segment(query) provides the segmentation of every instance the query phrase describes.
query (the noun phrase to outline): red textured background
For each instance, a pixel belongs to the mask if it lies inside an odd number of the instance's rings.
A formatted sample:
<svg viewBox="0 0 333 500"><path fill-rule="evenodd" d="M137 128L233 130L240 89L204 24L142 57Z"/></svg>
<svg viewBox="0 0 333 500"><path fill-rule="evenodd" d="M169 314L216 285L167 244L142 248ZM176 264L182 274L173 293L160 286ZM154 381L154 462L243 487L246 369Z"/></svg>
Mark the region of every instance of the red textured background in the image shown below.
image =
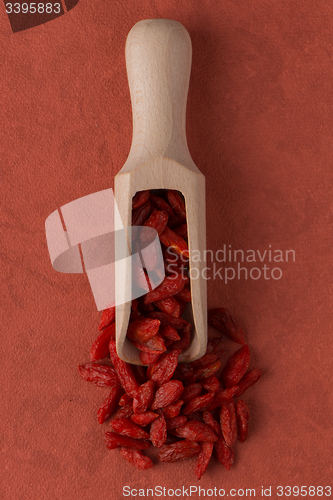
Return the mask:
<svg viewBox="0 0 333 500"><path fill-rule="evenodd" d="M229 473L215 461L200 482L200 487L255 488L259 497L261 485L328 485L332 477L332 294L333 32L333 8L329 0L253 0L188 2L153 0L122 2L81 0L73 10L55 21L12 35L3 4L0 11L1 63L1 291L0 498L4 500L93 500L121 499L123 484L139 487L197 485L193 461L159 466L141 473L120 459L117 451L108 452L103 443L103 428L97 424L96 411L106 392L83 382L77 374L77 365L88 360L89 347L97 332L98 316L88 283L84 276L60 274L52 270L46 245L44 223L48 215L62 205L87 194L113 186L113 178L126 160L131 140L131 112L124 60L124 45L128 31L138 20L157 17L177 19L189 30L193 45L193 63L188 105L187 129L190 152L207 179L208 247L216 251L225 244L237 249L295 249L296 263L281 263L282 280L235 280L226 285L221 280L209 281L209 306L227 305L245 325L254 365L264 368L263 380L244 397L252 409L250 436L245 444L237 444L235 465Z"/></svg>

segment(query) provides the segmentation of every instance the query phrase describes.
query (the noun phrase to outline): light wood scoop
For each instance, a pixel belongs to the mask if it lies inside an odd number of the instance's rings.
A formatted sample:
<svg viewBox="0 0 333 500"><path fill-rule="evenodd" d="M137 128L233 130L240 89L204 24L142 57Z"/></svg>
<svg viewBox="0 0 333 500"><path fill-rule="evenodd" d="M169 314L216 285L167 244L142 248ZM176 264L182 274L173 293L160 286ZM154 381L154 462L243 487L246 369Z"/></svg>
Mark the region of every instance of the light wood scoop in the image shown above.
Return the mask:
<svg viewBox="0 0 333 500"><path fill-rule="evenodd" d="M189 245L192 306L189 320L194 326L191 343L187 350L179 356L179 361L184 362L195 360L205 354L207 341L207 284L203 275L206 244L205 195L205 179L194 163L188 150L185 127L187 94L190 74L192 49L190 37L186 29L179 22L161 19L139 21L128 34L126 45L126 62L133 114L133 137L130 152L126 162L115 178L115 197L118 209L115 216L115 229L125 228L127 235L127 243L117 237L115 241L116 325L116 344L118 354L124 361L135 364L142 364L139 358L139 352L126 337L131 305L129 301L129 293L132 285L130 258L117 260L117 256L124 255L124 245L127 246L126 256L130 256L132 198L137 191L152 189L170 189L180 191L185 197Z"/></svg>

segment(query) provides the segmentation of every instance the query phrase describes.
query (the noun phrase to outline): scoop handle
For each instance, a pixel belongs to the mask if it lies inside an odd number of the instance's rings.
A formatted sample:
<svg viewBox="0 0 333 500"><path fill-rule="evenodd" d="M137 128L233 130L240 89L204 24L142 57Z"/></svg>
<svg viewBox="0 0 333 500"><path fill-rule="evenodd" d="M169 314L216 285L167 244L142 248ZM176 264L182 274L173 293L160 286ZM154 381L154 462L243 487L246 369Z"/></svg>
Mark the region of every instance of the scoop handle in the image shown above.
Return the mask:
<svg viewBox="0 0 333 500"><path fill-rule="evenodd" d="M128 160L135 159L141 163L157 156L167 157L184 164L194 164L187 147L185 123L186 119L186 106L191 66L192 48L189 34L182 24L176 21L164 19L152 19L138 22L131 30L128 35L126 45L126 64L131 97L133 116L133 138Z"/></svg>

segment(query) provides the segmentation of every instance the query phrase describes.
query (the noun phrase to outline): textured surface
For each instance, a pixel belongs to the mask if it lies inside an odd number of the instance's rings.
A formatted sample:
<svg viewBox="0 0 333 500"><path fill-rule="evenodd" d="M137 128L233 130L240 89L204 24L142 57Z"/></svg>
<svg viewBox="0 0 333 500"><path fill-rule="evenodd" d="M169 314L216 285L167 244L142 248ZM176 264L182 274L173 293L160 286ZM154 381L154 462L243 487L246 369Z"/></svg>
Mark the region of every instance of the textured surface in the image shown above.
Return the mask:
<svg viewBox="0 0 333 500"><path fill-rule="evenodd" d="M209 307L227 306L241 321L253 356L253 366L263 368L263 378L243 396L251 411L249 436L245 444L236 444L234 465L229 473L216 461L210 465L200 481L200 487L257 488L257 496L262 485L327 485L332 477L332 360L331 326L333 321L332 298L332 163L333 115L332 98L333 10L329 0L190 2L163 1L115 2L82 0L69 13L45 25L13 34L2 6L0 18L1 56L1 272L1 352L0 495L1 500L64 500L121 499L123 484L138 488L160 485L173 488L198 484L194 474L195 459L174 464L162 464L145 471L137 471L115 451L108 451L103 441L103 428L97 424L96 412L109 390L85 384L77 373L77 365L89 361L89 348L97 335L99 317L85 276L61 274L52 270L46 245L44 227L45 218L58 207L84 195L113 186L113 177L124 163L131 143L131 112L124 60L124 49L127 32L137 20L156 17L172 18L182 22L192 36L193 60L187 115L188 143L194 160L207 179L208 247L214 251L222 248L264 250L296 250L296 262L265 263L269 267L281 267L283 274L281 280L241 278L226 283L219 278L208 281ZM225 359L236 349L227 339ZM263 263L247 262L242 267L262 267Z"/></svg>

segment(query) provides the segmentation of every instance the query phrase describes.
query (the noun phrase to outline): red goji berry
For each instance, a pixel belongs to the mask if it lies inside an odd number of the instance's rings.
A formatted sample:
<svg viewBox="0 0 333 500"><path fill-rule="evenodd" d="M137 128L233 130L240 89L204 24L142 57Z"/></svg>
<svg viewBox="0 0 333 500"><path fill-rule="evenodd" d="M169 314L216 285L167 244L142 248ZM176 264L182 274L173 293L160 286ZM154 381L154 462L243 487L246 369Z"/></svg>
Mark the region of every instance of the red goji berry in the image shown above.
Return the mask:
<svg viewBox="0 0 333 500"><path fill-rule="evenodd" d="M115 338L115 323L112 323L111 325L103 329L95 341L90 350L90 357L91 361L97 361L109 357L109 343L111 339L114 340Z"/></svg>
<svg viewBox="0 0 333 500"><path fill-rule="evenodd" d="M132 208L135 209L141 206L147 202L149 198L150 194L150 190L143 190L145 191L140 191L136 193L132 199Z"/></svg>
<svg viewBox="0 0 333 500"><path fill-rule="evenodd" d="M169 353L162 354L157 362L147 370L147 376L156 383L158 387L169 381L173 375L176 369L178 362L178 356L180 353L180 351L174 350Z"/></svg>
<svg viewBox="0 0 333 500"><path fill-rule="evenodd" d="M183 409L183 413L184 415L188 415L194 412L207 409L212 402L216 394L212 393L208 393L201 396L199 396L191 400Z"/></svg>
<svg viewBox="0 0 333 500"><path fill-rule="evenodd" d="M232 464L233 464L234 458L234 453L233 449L228 446L225 442L222 436L214 445L214 448L216 455L217 460L229 471Z"/></svg>
<svg viewBox="0 0 333 500"><path fill-rule="evenodd" d="M120 405L118 406L125 406L130 403L132 404L132 399L134 398L130 397L127 393L124 393L121 397L118 404Z"/></svg>
<svg viewBox="0 0 333 500"><path fill-rule="evenodd" d="M184 401L182 400L178 400L172 404L162 408L163 413L165 417L165 418L170 419L177 417L180 413L182 406L184 403Z"/></svg>
<svg viewBox="0 0 333 500"><path fill-rule="evenodd" d="M159 285L153 290L145 295L144 300L144 304L149 304L153 302L160 301L165 299L171 297L182 290L184 288L185 284L189 279L185 277L180 273L173 276L166 276L161 284Z"/></svg>
<svg viewBox="0 0 333 500"><path fill-rule="evenodd" d="M176 215L174 211L168 202L167 202L162 198L151 193L150 196L150 200L154 207L161 211L164 211L168 213L169 218L174 219L176 219Z"/></svg>
<svg viewBox="0 0 333 500"><path fill-rule="evenodd" d="M238 383L238 389L236 393L235 392L235 397L238 397L242 395L246 390L254 385L260 378L263 372L259 369L255 369L245 374Z"/></svg>
<svg viewBox="0 0 333 500"><path fill-rule="evenodd" d="M206 410L203 413L203 420L205 424L209 425L216 434L220 437L222 434L220 425L215 419L212 415L210 411Z"/></svg>
<svg viewBox="0 0 333 500"><path fill-rule="evenodd" d="M201 395L202 389L202 385L198 383L194 383L185 387L183 392L182 395L182 399L185 405L195 398Z"/></svg>
<svg viewBox="0 0 333 500"><path fill-rule="evenodd" d="M106 399L105 399L100 407L97 412L97 416L99 424L104 424L105 420L109 418L115 410L118 404L118 402L123 392L122 386L118 385L120 386L115 386L111 389L110 393Z"/></svg>
<svg viewBox="0 0 333 500"><path fill-rule="evenodd" d="M141 385L147 381L145 370L142 366L138 365L133 365L133 369L136 379L140 385Z"/></svg>
<svg viewBox="0 0 333 500"><path fill-rule="evenodd" d="M214 442L204 442L202 443L201 444L201 450L197 458L196 466L195 469L195 473L198 479L200 479L205 472L212 454L214 446Z"/></svg>
<svg viewBox="0 0 333 500"><path fill-rule="evenodd" d="M160 240L165 246L170 247L177 253L185 257L185 258L189 258L189 253L187 244L183 238L173 231L167 226L164 230L159 236Z"/></svg>
<svg viewBox="0 0 333 500"><path fill-rule="evenodd" d="M184 425L187 421L187 417L185 416L177 416L166 420L167 430L170 431L177 428L178 427Z"/></svg>
<svg viewBox="0 0 333 500"><path fill-rule="evenodd" d="M176 329L169 325L163 326L160 330L161 335L166 339L173 341L171 342L179 340L180 338Z"/></svg>
<svg viewBox="0 0 333 500"><path fill-rule="evenodd" d="M134 423L143 427L147 426L149 424L155 420L159 415L151 411L146 411L146 412L138 414L133 414L130 418Z"/></svg>
<svg viewBox="0 0 333 500"><path fill-rule="evenodd" d="M133 448L144 450L145 449L149 449L150 445L149 441L145 440L136 439L121 435L115 432L105 432L105 439L107 448L111 450L112 449L122 446L127 446Z"/></svg>
<svg viewBox="0 0 333 500"><path fill-rule="evenodd" d="M136 347L141 351L147 352L153 354L161 354L166 351L166 347L164 339L161 335L158 334L144 342L140 342L132 340L132 344Z"/></svg>
<svg viewBox="0 0 333 500"><path fill-rule="evenodd" d="M218 392L220 389L220 383L218 379L213 375L207 378L200 379L200 383L204 389L208 391L209 392Z"/></svg>
<svg viewBox="0 0 333 500"><path fill-rule="evenodd" d="M180 333L181 339L177 341L172 344L172 349L182 350L182 351L187 349L190 344L191 340L192 325L188 322L182 329Z"/></svg>
<svg viewBox="0 0 333 500"><path fill-rule="evenodd" d="M211 354L215 354L218 359L224 351L223 344L223 339L220 337L213 337L209 339L208 340L206 353L207 355Z"/></svg>
<svg viewBox="0 0 333 500"><path fill-rule="evenodd" d="M146 431L139 426L135 424L132 420L125 418L118 418L110 422L112 430L122 435L137 439L148 439L149 435Z"/></svg>
<svg viewBox="0 0 333 500"><path fill-rule="evenodd" d="M245 344L242 348L237 351L230 357L225 366L222 372L222 377L226 388L228 388L237 385L247 370L249 365L250 359L249 347Z"/></svg>
<svg viewBox="0 0 333 500"><path fill-rule="evenodd" d="M194 361L190 363L190 364L194 370L201 369L217 361L218 357L216 354L207 354L196 360Z"/></svg>
<svg viewBox="0 0 333 500"><path fill-rule="evenodd" d="M212 402L207 408L207 410L212 411L217 408L221 406L225 403L230 401L234 396L238 389L238 386L235 386L224 390L222 390L216 393L214 398Z"/></svg>
<svg viewBox="0 0 333 500"><path fill-rule="evenodd" d="M152 422L150 430L150 439L153 445L156 447L160 448L165 443L167 435L167 430L166 421L164 417L162 412L160 412L159 416L157 419Z"/></svg>
<svg viewBox="0 0 333 500"><path fill-rule="evenodd" d="M239 441L243 442L246 440L248 433L248 428L249 414L250 414L248 405L242 400L238 400L236 404L237 424L237 434Z"/></svg>
<svg viewBox="0 0 333 500"><path fill-rule="evenodd" d="M172 190L168 190L167 193L167 197L169 202L175 213L179 215L185 220L186 220L186 211L184 202L180 195L177 191Z"/></svg>
<svg viewBox="0 0 333 500"><path fill-rule="evenodd" d="M146 342L157 334L159 330L160 325L160 321L156 319L147 318L143 318L129 323L127 333L127 337L135 341L142 342Z"/></svg>
<svg viewBox="0 0 333 500"><path fill-rule="evenodd" d="M209 377L219 370L221 366L221 362L219 361L215 361L215 362L211 364L197 370L193 372L193 378L194 380L198 380Z"/></svg>
<svg viewBox="0 0 333 500"><path fill-rule="evenodd" d="M181 381L174 380L170 380L162 385L156 392L154 398L153 402L151 405L150 409L154 410L168 406L178 399L183 391L184 387Z"/></svg>
<svg viewBox="0 0 333 500"><path fill-rule="evenodd" d="M120 418L130 418L133 413L133 406L132 402L120 408L119 408L115 414L113 418L113 420Z"/></svg>
<svg viewBox="0 0 333 500"><path fill-rule="evenodd" d="M129 396L134 397L139 387L139 385L135 377L133 370L130 365L119 358L117 354L115 341L111 341L109 345L110 354L111 360L113 364L121 384Z"/></svg>
<svg viewBox="0 0 333 500"><path fill-rule="evenodd" d="M161 324L162 327L168 325L170 325L176 329L183 329L189 324L187 321L180 317L177 318L170 315L161 311L153 311L149 313L148 312L148 317L151 318L160 320Z"/></svg>
<svg viewBox="0 0 333 500"><path fill-rule="evenodd" d="M160 354L154 354L146 352L140 351L139 356L140 360L143 364L144 365L151 365L155 363L159 360L160 356Z"/></svg>
<svg viewBox="0 0 333 500"><path fill-rule="evenodd" d="M163 232L168 222L169 217L167 212L165 211L154 210L144 224L144 227L141 228L140 235L140 240L144 242L152 241L151 240L154 233L150 230L153 229L159 234Z"/></svg>
<svg viewBox="0 0 333 500"><path fill-rule="evenodd" d="M99 326L98 328L100 331L109 326L115 321L115 305L111 304L109 308L105 309L102 313Z"/></svg>
<svg viewBox="0 0 333 500"><path fill-rule="evenodd" d="M179 437L185 438L191 441L210 442L216 442L218 439L218 437L212 429L207 425L201 422L194 420L192 420L174 430L173 433Z"/></svg>
<svg viewBox="0 0 333 500"><path fill-rule="evenodd" d="M220 412L220 421L222 433L225 441L228 446L231 447L234 445L237 439L237 427L236 410L235 405L233 399L231 401L222 405Z"/></svg>
<svg viewBox="0 0 333 500"><path fill-rule="evenodd" d="M197 455L201 449L199 444L195 442L187 440L182 440L169 445L163 446L159 454L159 460L162 462L174 462L185 459Z"/></svg>
<svg viewBox="0 0 333 500"><path fill-rule="evenodd" d="M140 386L133 400L133 407L134 413L144 413L148 409L152 402L154 397L154 388L155 384L151 379Z"/></svg>
<svg viewBox="0 0 333 500"><path fill-rule="evenodd" d="M86 364L78 366L78 370L80 375L85 381L92 382L100 387L110 387L120 385L120 382L115 369L110 366L92 363L86 363Z"/></svg>
<svg viewBox="0 0 333 500"><path fill-rule="evenodd" d="M244 333L243 329L239 324L236 319L227 309L221 308L216 308L208 311L208 324L212 326L223 333L235 342L241 344L245 344Z"/></svg>
<svg viewBox="0 0 333 500"><path fill-rule="evenodd" d="M175 228L172 230L184 239L187 238L187 223L185 223Z"/></svg>
<svg viewBox="0 0 333 500"><path fill-rule="evenodd" d="M193 368L189 365L191 364L183 363L179 363L174 373L174 378L183 381L185 381L191 378L193 374Z"/></svg>
<svg viewBox="0 0 333 500"><path fill-rule="evenodd" d="M132 211L132 226L142 226L147 219L149 215L151 209L151 205L149 201L149 199L145 204L137 208Z"/></svg>
<svg viewBox="0 0 333 500"><path fill-rule="evenodd" d="M162 300L156 301L154 303L155 306L163 312L169 314L174 317L179 317L180 309L180 304L176 298L172 296Z"/></svg>
<svg viewBox="0 0 333 500"><path fill-rule="evenodd" d="M123 457L130 463L140 470L144 470L153 467L153 463L151 459L140 451L136 449L133 449L129 447L121 447L120 452Z"/></svg>

